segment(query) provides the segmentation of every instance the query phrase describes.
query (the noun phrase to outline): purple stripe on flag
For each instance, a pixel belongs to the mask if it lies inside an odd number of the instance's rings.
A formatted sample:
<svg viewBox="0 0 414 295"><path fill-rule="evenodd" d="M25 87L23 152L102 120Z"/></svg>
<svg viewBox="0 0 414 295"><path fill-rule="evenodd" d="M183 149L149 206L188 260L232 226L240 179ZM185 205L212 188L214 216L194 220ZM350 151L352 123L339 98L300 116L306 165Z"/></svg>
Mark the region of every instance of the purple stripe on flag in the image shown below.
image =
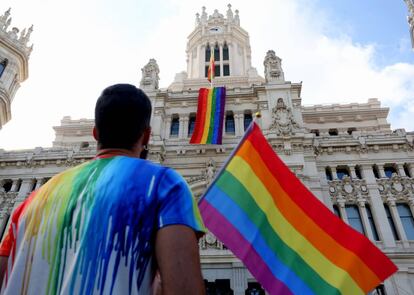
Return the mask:
<svg viewBox="0 0 414 295"><path fill-rule="evenodd" d="M226 246L228 246L237 257L243 257L242 261L251 272L262 284L265 289L271 294L293 294L286 285L274 277L272 273L266 264L261 258L249 242L244 239L244 238L232 224L228 222L226 218L221 215L205 198L199 205L199 207L203 217L208 217L204 219L205 224L208 228L213 230L218 239L227 241ZM221 226L213 227L213 226L218 224Z"/></svg>

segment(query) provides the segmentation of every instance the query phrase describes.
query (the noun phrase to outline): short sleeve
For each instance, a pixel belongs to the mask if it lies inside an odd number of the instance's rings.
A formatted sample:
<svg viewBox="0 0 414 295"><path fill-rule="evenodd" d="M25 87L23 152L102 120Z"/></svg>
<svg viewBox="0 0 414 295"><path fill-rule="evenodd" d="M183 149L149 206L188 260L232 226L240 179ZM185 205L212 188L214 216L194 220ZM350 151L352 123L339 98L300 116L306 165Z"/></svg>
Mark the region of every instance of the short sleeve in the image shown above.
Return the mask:
<svg viewBox="0 0 414 295"><path fill-rule="evenodd" d="M204 234L206 230L202 221L198 207L192 194L186 182L178 173L171 169L167 168L160 179L157 190L158 199L159 201L158 228L162 228L169 225L177 224L189 226L191 228L198 234Z"/></svg>

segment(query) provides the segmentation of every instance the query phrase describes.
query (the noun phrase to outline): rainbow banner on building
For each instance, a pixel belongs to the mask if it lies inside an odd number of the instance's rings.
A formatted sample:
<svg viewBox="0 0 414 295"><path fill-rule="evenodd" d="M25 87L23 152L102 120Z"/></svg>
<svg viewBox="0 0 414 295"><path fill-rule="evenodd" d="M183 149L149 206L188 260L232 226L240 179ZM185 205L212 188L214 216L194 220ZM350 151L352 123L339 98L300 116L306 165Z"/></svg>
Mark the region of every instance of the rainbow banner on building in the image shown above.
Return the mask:
<svg viewBox="0 0 414 295"><path fill-rule="evenodd" d="M224 112L226 93L226 87L215 87L210 89L202 88L199 91L197 112L194 130L190 142L192 144L221 144L222 140Z"/></svg>
<svg viewBox="0 0 414 295"><path fill-rule="evenodd" d="M270 294L366 294L397 270L396 266L375 246L364 236L347 225L337 217L303 185L275 153L267 141L256 123L252 123L241 142L200 201L199 206L206 226L214 234L242 261L252 274Z"/></svg>

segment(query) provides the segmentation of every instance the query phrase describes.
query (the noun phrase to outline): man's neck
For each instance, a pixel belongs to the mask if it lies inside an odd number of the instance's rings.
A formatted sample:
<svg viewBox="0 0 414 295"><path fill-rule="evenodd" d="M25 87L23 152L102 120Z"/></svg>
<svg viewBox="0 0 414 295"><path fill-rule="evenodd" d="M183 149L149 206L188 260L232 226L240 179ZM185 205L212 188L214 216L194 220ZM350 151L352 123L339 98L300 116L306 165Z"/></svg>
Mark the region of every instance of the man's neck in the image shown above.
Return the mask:
<svg viewBox="0 0 414 295"><path fill-rule="evenodd" d="M125 156L139 158L139 155L135 152L131 150L127 149L115 148L110 148L106 149L98 149L95 158L107 158L115 156Z"/></svg>

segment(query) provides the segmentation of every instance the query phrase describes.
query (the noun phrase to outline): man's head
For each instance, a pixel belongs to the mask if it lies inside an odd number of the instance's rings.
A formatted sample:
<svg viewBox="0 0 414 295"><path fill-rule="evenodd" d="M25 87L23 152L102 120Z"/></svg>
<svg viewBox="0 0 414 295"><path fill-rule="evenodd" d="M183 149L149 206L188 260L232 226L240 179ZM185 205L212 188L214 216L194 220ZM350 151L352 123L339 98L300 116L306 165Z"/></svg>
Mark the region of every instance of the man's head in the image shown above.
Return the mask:
<svg viewBox="0 0 414 295"><path fill-rule="evenodd" d="M118 148L131 150L135 150L148 143L150 131L151 103L146 94L141 90L130 84L118 84L105 88L96 103L95 112L95 123L94 136L98 143L98 149Z"/></svg>

